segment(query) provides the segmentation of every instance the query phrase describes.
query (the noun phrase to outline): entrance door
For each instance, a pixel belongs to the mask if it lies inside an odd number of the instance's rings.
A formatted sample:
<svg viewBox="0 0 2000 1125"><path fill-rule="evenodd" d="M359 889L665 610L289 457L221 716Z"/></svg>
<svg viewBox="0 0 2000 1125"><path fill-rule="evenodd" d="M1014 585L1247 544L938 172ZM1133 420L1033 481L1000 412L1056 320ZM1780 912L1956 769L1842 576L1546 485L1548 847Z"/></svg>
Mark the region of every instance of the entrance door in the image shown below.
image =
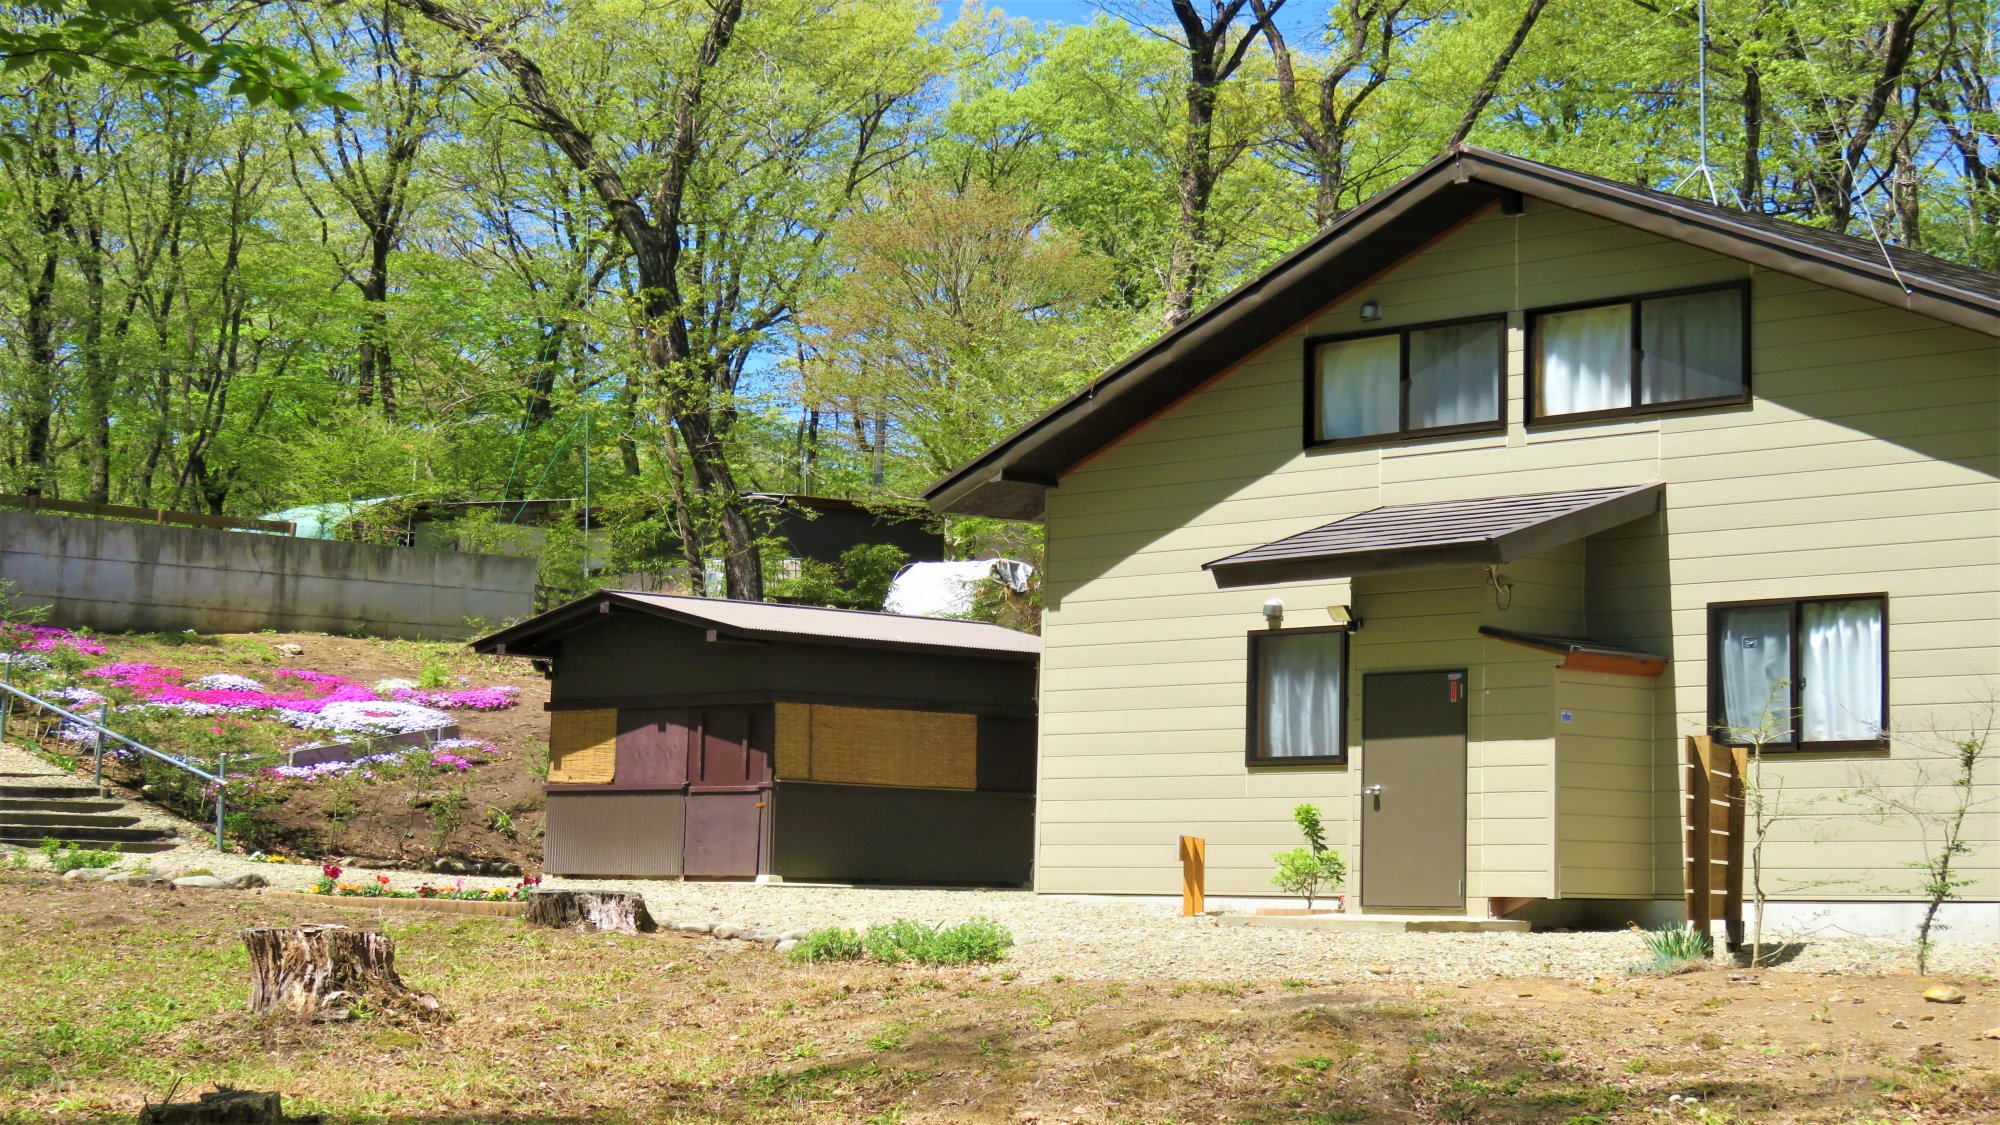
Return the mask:
<svg viewBox="0 0 2000 1125"><path fill-rule="evenodd" d="M1365 910L1463 908L1466 840L1467 728L1467 679L1462 671L1367 674L1363 680L1363 743L1360 893Z"/></svg>
<svg viewBox="0 0 2000 1125"><path fill-rule="evenodd" d="M759 873L763 818L771 779L770 751L755 738L751 712L745 709L691 712L684 856L684 876L692 878L755 878Z"/></svg>

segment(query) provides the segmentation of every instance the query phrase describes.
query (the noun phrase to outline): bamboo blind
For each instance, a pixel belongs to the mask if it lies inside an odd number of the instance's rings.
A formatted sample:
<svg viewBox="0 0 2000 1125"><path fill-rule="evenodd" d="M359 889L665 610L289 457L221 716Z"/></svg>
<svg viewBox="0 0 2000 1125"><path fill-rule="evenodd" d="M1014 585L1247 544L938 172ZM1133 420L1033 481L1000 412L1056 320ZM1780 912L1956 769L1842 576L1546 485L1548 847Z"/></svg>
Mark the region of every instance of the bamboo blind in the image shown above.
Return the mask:
<svg viewBox="0 0 2000 1125"><path fill-rule="evenodd" d="M798 704L778 705L775 767L780 779L833 783L970 790L977 787L977 717L969 714Z"/></svg>
<svg viewBox="0 0 2000 1125"><path fill-rule="evenodd" d="M614 780L616 757L617 711L609 709L551 712L550 733L550 767L548 780L553 783L609 784Z"/></svg>
<svg viewBox="0 0 2000 1125"><path fill-rule="evenodd" d="M811 780L811 705L781 702L776 704L776 725L774 755L774 774L778 780Z"/></svg>

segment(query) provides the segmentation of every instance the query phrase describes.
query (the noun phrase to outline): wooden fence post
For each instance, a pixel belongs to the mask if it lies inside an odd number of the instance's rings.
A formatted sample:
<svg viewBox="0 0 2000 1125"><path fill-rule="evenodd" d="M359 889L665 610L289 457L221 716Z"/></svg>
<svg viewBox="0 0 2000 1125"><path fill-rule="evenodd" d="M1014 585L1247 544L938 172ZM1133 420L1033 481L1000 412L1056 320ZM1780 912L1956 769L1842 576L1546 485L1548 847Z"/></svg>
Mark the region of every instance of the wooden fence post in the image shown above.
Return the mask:
<svg viewBox="0 0 2000 1125"><path fill-rule="evenodd" d="M1705 935L1712 931L1711 861L1712 821L1711 773L1709 769L1709 739L1705 736L1690 736L1685 739L1687 788L1684 822L1684 851L1686 911L1688 922L1696 931Z"/></svg>
<svg viewBox="0 0 2000 1125"><path fill-rule="evenodd" d="M1205 838L1184 835L1179 837L1179 857L1183 865L1182 916L1196 916L1205 912Z"/></svg>
<svg viewBox="0 0 2000 1125"><path fill-rule="evenodd" d="M1685 739L1688 784L1684 822L1684 843L1686 910L1689 923L1699 932L1709 934L1718 915L1724 920L1728 948L1733 950L1742 944L1744 927L1742 911L1747 750L1740 747L1717 747L1709 737L1697 735Z"/></svg>
<svg viewBox="0 0 2000 1125"><path fill-rule="evenodd" d="M1729 817L1727 837L1730 849L1725 880L1724 913L1727 948L1732 952L1744 945L1745 931L1743 904L1746 834L1745 815L1748 748L1743 747L1729 747L1731 774L1728 791Z"/></svg>

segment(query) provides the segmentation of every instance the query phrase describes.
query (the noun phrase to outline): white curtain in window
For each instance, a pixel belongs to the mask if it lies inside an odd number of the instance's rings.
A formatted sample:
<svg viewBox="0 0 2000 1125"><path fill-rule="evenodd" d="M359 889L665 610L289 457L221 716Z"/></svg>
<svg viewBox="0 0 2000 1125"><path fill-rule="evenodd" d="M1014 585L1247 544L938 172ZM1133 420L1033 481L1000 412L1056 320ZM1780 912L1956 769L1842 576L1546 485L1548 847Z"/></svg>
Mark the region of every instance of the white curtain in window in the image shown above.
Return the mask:
<svg viewBox="0 0 2000 1125"><path fill-rule="evenodd" d="M1400 339L1395 334L1320 345L1319 438L1330 439L1392 433L1398 429L1400 410Z"/></svg>
<svg viewBox="0 0 2000 1125"><path fill-rule="evenodd" d="M1630 407L1631 349L1630 305L1621 304L1545 315L1536 319L1535 330L1539 350L1537 402L1542 417Z"/></svg>
<svg viewBox="0 0 2000 1125"><path fill-rule="evenodd" d="M1874 598L1805 604L1800 610L1802 736L1805 742L1875 740L1883 730L1882 603Z"/></svg>
<svg viewBox="0 0 2000 1125"><path fill-rule="evenodd" d="M1491 422L1498 418L1498 381L1502 326L1498 321L1424 329L1409 333L1410 376L1409 426L1417 429Z"/></svg>
<svg viewBox="0 0 2000 1125"><path fill-rule="evenodd" d="M1767 730L1766 742L1791 742L1791 690L1778 687L1791 676L1792 620L1789 605L1734 607L1723 611L1718 651L1722 687L1724 732L1715 732L1732 742L1749 742L1749 732Z"/></svg>
<svg viewBox="0 0 2000 1125"><path fill-rule="evenodd" d="M1338 722L1342 682L1342 633L1330 632L1264 637L1259 643L1257 660L1260 678L1260 749L1263 756L1281 758L1338 755L1341 744Z"/></svg>
<svg viewBox="0 0 2000 1125"><path fill-rule="evenodd" d="M1739 395L1743 388L1742 294L1736 289L1648 300L1641 303L1640 324L1642 358L1641 393L1644 403L1663 403Z"/></svg>

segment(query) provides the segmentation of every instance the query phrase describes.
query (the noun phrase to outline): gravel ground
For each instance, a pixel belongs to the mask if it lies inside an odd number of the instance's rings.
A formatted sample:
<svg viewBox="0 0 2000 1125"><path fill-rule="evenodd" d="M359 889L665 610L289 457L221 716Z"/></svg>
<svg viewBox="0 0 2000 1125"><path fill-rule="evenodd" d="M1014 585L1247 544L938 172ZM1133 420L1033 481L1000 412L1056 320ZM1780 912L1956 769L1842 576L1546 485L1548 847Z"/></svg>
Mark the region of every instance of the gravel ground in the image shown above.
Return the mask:
<svg viewBox="0 0 2000 1125"><path fill-rule="evenodd" d="M1225 981L1280 980L1452 983L1508 977L1553 976L1578 980L1623 974L1646 957L1638 935L1628 932L1501 934L1370 934L1246 928L1225 925L1212 918L1182 919L1173 903L1044 898L1027 891L883 888L549 878L547 887L602 887L641 892L658 921L732 922L758 929L806 929L832 925L860 927L901 917L940 924L984 915L1008 926L1017 941L1009 965L1031 981L1053 977ZM220 877L255 871L277 888L302 889L319 877L318 864L268 864L214 849L205 829L135 801L130 808L155 823L180 822L183 843L170 851L140 858L153 872L170 875L201 868ZM1911 961L1907 942L1781 934L1803 945L1782 970L1803 973L1904 972ZM1963 943L1939 946L1933 965L1942 974L1993 974L2000 966L2000 945ZM0 745L0 773L8 784L34 784L21 773L60 779L48 765L18 748ZM412 887L426 877L408 871L385 871L398 887ZM469 887L512 886L511 878L466 878ZM348 878L372 878L371 869L350 868Z"/></svg>

